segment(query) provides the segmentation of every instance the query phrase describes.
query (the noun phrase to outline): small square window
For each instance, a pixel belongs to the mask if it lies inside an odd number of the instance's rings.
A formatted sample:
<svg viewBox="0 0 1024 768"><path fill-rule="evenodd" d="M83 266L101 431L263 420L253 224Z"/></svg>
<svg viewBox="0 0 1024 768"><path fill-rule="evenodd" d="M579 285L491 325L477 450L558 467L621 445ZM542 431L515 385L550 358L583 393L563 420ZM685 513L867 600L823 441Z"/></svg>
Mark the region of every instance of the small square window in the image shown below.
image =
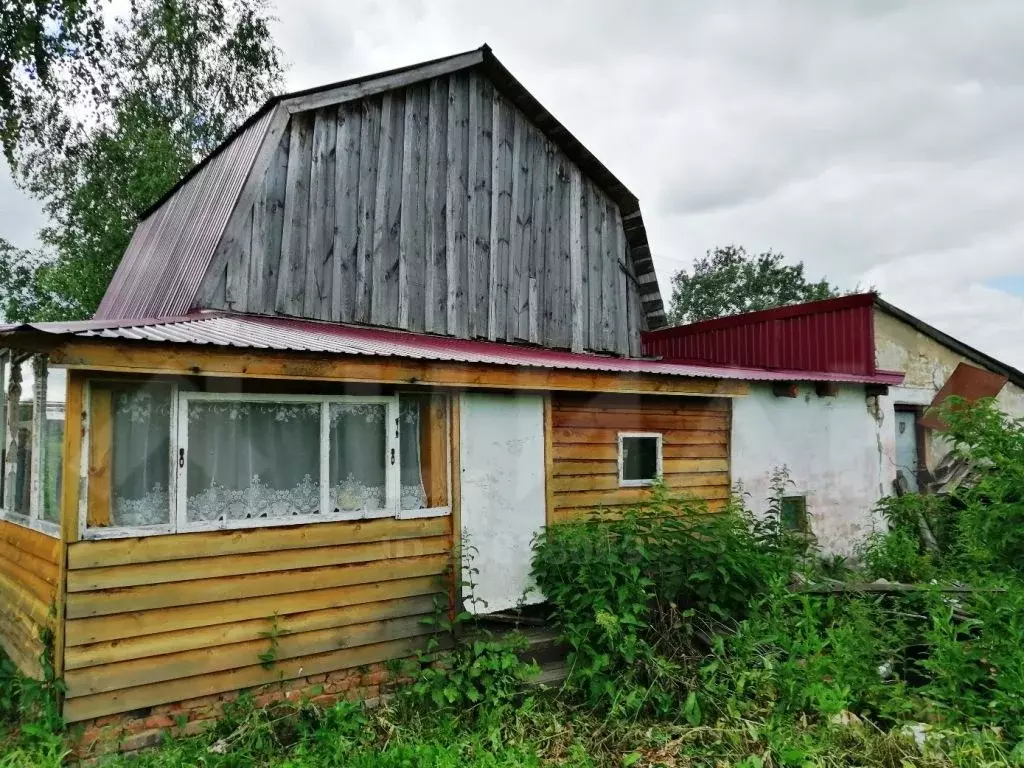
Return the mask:
<svg viewBox="0 0 1024 768"><path fill-rule="evenodd" d="M806 496L786 496L781 499L780 512L780 526L783 531L809 533L809 526Z"/></svg>
<svg viewBox="0 0 1024 768"><path fill-rule="evenodd" d="M662 473L662 435L655 433L619 433L619 478L621 486L636 486L651 485Z"/></svg>

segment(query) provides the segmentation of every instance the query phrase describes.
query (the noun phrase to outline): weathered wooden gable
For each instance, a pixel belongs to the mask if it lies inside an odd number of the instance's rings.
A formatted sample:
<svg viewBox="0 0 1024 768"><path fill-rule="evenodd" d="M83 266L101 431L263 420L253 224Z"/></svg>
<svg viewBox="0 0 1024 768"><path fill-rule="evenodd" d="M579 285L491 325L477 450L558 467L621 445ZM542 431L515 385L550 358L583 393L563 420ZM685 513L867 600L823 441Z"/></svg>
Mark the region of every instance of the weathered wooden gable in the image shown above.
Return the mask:
<svg viewBox="0 0 1024 768"><path fill-rule="evenodd" d="M200 307L368 324L462 337L531 342L554 347L639 354L639 330L648 327L618 205L477 69L460 71L366 97L295 111L277 137L273 157L234 212L200 288L197 303Z"/></svg>

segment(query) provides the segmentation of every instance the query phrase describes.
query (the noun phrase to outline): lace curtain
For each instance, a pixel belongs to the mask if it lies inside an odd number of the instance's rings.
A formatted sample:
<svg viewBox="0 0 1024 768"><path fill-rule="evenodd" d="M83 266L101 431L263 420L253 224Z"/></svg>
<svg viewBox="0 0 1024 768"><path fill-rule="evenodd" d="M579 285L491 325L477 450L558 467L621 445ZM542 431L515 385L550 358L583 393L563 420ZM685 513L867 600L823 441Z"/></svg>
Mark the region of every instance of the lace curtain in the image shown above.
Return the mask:
<svg viewBox="0 0 1024 768"><path fill-rule="evenodd" d="M415 396L400 398L399 432L401 463L401 510L423 509L428 506L422 475L421 446L421 425L423 421L422 408L428 407L428 399Z"/></svg>
<svg viewBox="0 0 1024 768"><path fill-rule="evenodd" d="M143 526L169 523L170 420L171 404L170 389L165 387L119 389L112 391L112 465L111 469L112 497L111 524L115 526Z"/></svg>
<svg viewBox="0 0 1024 768"><path fill-rule="evenodd" d="M387 501L387 477L390 460L387 449L387 406L382 403L303 403L260 401L192 401L188 405L186 516L189 522L306 516L320 514L320 430L321 408L328 408L328 510L339 513L383 510ZM140 526L170 523L170 389L152 388L116 390L113 397L112 524L116 526ZM399 436L401 507L407 510L428 506L421 471L421 398L411 397L400 400Z"/></svg>
<svg viewBox="0 0 1024 768"><path fill-rule="evenodd" d="M256 402L214 402L192 401L188 407L188 460L186 517L189 522L314 515L320 512L320 403Z"/></svg>
<svg viewBox="0 0 1024 768"><path fill-rule="evenodd" d="M388 460L386 446L386 406L382 404L344 404L332 403L330 408L329 454L330 458L329 472L330 482L329 497L332 510L336 512L382 509L386 507L386 472Z"/></svg>

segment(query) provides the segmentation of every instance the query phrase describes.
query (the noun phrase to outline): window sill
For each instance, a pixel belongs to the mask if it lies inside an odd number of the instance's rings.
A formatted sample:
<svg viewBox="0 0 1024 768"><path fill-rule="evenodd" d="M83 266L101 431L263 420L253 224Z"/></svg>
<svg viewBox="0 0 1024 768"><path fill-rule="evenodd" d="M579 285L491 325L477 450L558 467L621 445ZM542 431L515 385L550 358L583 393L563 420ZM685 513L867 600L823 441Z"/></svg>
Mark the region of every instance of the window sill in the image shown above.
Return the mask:
<svg viewBox="0 0 1024 768"><path fill-rule="evenodd" d="M656 480L653 479L649 480L620 480L619 487L628 488L635 488L652 487L656 482Z"/></svg>
<svg viewBox="0 0 1024 768"><path fill-rule="evenodd" d="M431 508L404 510L400 510L395 517L398 519L411 519L433 517L440 517L450 515L451 511L449 506Z"/></svg>
<svg viewBox="0 0 1024 768"><path fill-rule="evenodd" d="M450 506L430 509L402 510L397 513L391 510L376 510L372 511L300 516L284 518L266 518L220 521L203 521L189 524L174 530L169 526L106 528L87 529L81 533L84 540L98 540L157 536L228 530L245 530L339 522L358 522L377 519L412 519L426 517L437 517L451 515Z"/></svg>
<svg viewBox="0 0 1024 768"><path fill-rule="evenodd" d="M0 519L22 527L37 531L54 538L60 538L60 526L52 522L38 519L34 520L22 515L15 513L10 513L4 510L0 510Z"/></svg>

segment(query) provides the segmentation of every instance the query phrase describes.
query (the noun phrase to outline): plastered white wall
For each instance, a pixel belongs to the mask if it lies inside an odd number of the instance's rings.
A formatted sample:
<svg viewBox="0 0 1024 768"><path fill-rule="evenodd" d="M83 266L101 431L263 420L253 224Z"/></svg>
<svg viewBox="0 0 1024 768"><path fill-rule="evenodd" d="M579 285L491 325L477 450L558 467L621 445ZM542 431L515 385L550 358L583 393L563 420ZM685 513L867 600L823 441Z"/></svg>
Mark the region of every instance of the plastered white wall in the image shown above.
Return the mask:
<svg viewBox="0 0 1024 768"><path fill-rule="evenodd" d="M474 394L462 395L460 410L461 504L462 526L470 544L477 550L470 566L480 572L474 575L464 571L463 580L476 582L472 593L487 604L466 606L483 614L506 610L519 604L529 588L533 537L545 524L546 513L543 400L539 395ZM539 602L543 597L533 590L525 602Z"/></svg>
<svg viewBox="0 0 1024 768"><path fill-rule="evenodd" d="M888 460L880 431L878 398L866 396L863 386L842 386L836 397L818 397L812 384L801 384L798 398L775 397L769 385L752 385L750 395L733 400L731 457L733 483L740 485L749 508L761 516L767 512L772 470L785 465L793 482L786 495L806 495L812 529L824 554L853 555L858 544L875 529L884 529L884 522L872 512L875 505L891 486L887 473Z"/></svg>
<svg viewBox="0 0 1024 768"><path fill-rule="evenodd" d="M895 445L894 404L928 406L959 364L965 363L979 367L977 363L965 358L909 325L881 310L876 310L874 316L876 352L876 364L880 369L899 371L906 375L902 386L890 388L889 394L881 399L884 421L882 432L888 457L892 459L892 473L887 489L891 488L891 482L895 477ZM998 407L1012 416L1019 417L1024 416L1024 390L1008 381L995 399ZM925 438L927 467L934 469L949 450L948 443L936 432L928 432Z"/></svg>

